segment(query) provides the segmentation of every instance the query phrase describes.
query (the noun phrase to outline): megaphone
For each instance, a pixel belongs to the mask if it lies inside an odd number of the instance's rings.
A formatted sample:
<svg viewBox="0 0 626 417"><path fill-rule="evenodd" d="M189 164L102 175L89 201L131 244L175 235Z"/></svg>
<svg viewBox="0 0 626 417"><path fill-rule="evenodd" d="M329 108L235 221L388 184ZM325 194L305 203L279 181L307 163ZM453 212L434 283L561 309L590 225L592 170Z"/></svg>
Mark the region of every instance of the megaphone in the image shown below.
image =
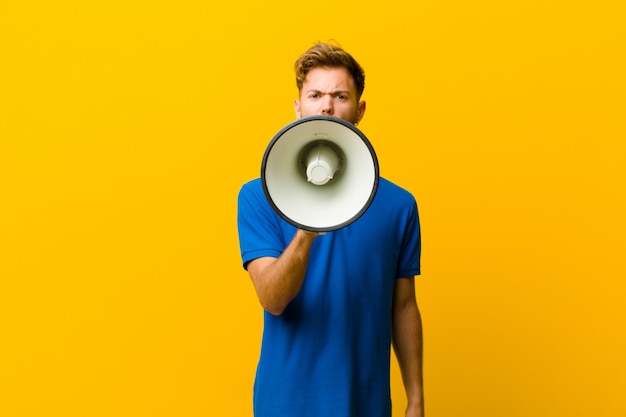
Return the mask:
<svg viewBox="0 0 626 417"><path fill-rule="evenodd" d="M323 232L337 230L354 222L369 208L378 188L379 178L379 170L378 161L373 147L364 134L352 124L336 117L318 115L301 118L285 126L276 134L267 147L262 161L261 176L264 193L270 205L279 216L292 225L305 230Z"/></svg>

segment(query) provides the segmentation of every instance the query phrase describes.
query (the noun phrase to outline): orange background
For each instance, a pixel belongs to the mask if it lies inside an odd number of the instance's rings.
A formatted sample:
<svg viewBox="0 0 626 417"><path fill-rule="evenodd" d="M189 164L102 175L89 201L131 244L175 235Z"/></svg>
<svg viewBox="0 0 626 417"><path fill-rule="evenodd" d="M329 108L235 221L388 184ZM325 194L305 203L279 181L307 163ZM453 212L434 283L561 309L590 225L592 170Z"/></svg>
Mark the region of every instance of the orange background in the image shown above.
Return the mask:
<svg viewBox="0 0 626 417"><path fill-rule="evenodd" d="M479 1L474 2L348 1L333 5L285 2L127 1L88 2L69 0L2 2L0 12L0 416L250 416L251 395L263 318L247 274L240 267L236 229L236 196L242 182L258 176L263 150L275 133L294 118L292 103L297 94L291 65L297 56L317 40L336 39L359 59L367 72L367 113L359 126L375 146L383 175L409 189L418 199L423 230L423 273L416 285L424 321L426 398L428 416L626 416L625 242L626 84L626 15L623 1ZM404 396L396 365L391 378L395 417L403 416Z"/></svg>

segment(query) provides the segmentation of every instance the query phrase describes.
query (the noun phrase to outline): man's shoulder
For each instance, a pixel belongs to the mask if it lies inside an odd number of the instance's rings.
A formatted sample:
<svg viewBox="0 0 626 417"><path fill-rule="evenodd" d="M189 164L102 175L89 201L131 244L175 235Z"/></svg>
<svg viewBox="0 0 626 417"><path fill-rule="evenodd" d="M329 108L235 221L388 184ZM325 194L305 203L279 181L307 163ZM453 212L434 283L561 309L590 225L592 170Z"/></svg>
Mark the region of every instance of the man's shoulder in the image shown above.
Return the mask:
<svg viewBox="0 0 626 417"><path fill-rule="evenodd" d="M261 178L255 178L244 183L241 187L242 191L244 189L256 189L261 188Z"/></svg>
<svg viewBox="0 0 626 417"><path fill-rule="evenodd" d="M396 198L409 200L414 201L415 199L412 193L405 188L389 180L379 176L379 182L378 186L379 188L379 192L386 198Z"/></svg>
<svg viewBox="0 0 626 417"><path fill-rule="evenodd" d="M239 195L241 199L242 196L263 194L262 183L260 178L256 178L248 181L243 184L239 191Z"/></svg>
<svg viewBox="0 0 626 417"><path fill-rule="evenodd" d="M242 207L248 206L253 207L257 207L262 204L266 201L263 190L261 181L260 177L249 181L243 184L240 189L238 194L239 206Z"/></svg>

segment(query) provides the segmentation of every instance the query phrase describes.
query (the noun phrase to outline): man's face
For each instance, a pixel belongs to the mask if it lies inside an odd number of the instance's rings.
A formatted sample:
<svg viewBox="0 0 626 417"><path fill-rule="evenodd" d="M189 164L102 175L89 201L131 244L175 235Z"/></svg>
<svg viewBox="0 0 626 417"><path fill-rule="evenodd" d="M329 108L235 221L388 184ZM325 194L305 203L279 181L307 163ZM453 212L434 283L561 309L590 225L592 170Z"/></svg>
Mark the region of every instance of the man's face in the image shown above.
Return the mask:
<svg viewBox="0 0 626 417"><path fill-rule="evenodd" d="M295 100L294 107L298 118L316 115L324 115L338 117L356 125L361 119L365 111L365 101L358 102L356 88L352 76L343 68L334 68L318 67L309 71L302 86L299 100Z"/></svg>

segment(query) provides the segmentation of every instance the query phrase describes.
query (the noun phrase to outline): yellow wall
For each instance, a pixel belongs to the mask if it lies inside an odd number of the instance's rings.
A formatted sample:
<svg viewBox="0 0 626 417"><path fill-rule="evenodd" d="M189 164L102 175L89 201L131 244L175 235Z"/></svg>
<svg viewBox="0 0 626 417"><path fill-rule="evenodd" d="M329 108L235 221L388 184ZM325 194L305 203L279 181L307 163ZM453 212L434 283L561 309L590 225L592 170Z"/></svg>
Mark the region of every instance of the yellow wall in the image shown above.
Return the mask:
<svg viewBox="0 0 626 417"><path fill-rule="evenodd" d="M626 416L625 261L626 19L624 1L345 1L335 5L276 1L58 1L2 1L0 10L0 416L40 416L250 416L252 385L262 325L261 311L245 272L240 268L236 231L236 195L241 183L258 175L263 150L276 131L294 118L292 103L296 95L291 66L296 56L315 41L334 38L356 55L367 71L367 112L361 127L377 149L382 175L410 189L418 199L423 228L423 275L418 281L418 298L424 317L427 407L429 416ZM393 368L394 417L401 416L404 401L397 368Z"/></svg>

